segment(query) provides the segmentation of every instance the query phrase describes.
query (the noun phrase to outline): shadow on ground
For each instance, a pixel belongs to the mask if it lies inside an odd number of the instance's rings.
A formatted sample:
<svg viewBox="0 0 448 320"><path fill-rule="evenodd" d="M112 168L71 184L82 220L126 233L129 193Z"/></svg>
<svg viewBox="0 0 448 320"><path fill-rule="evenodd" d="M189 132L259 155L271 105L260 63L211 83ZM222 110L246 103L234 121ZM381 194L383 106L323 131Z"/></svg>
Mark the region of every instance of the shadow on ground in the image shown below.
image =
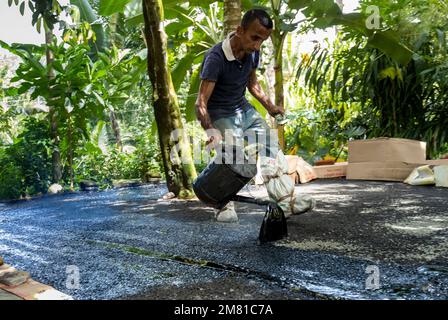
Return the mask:
<svg viewBox="0 0 448 320"><path fill-rule="evenodd" d="M338 298L357 299L448 299L448 190L434 187L413 187L398 183L365 182L333 179L317 181L296 187L297 192L312 195L317 200L317 207L311 212L288 219L289 238L280 241L259 246L257 238L265 208L253 205L240 204L236 207L241 221L235 225L213 222L213 209L207 208L197 201L156 201L167 191L163 186L153 185L95 193L69 194L0 205L0 252L7 262L30 272L33 278L79 299L330 299ZM69 265L79 269L79 285L76 289L69 285L73 275L66 272ZM253 187L242 192L263 196L264 190Z"/></svg>

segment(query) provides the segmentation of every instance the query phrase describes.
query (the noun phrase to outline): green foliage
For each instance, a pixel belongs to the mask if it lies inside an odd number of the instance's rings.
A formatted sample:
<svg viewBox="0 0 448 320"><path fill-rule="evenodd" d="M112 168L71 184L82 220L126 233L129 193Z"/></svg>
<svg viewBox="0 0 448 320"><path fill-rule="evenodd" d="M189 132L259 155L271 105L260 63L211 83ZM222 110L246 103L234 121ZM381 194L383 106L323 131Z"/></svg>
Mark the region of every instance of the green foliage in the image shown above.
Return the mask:
<svg viewBox="0 0 448 320"><path fill-rule="evenodd" d="M316 103L306 110L293 109L288 116L289 122L286 127L287 154L297 154L310 163L314 162L328 156L338 159L346 159L347 155L347 141L364 135L365 131L364 127L358 126L354 121L343 121L347 117L351 120L351 116L347 109L342 106L339 108L326 107L325 103Z"/></svg>
<svg viewBox="0 0 448 320"><path fill-rule="evenodd" d="M335 52L317 48L309 59L304 59L298 71L298 77L319 94L329 89L334 100L340 102L360 103L362 109L358 116L358 120L367 130L368 137L383 136L402 137L427 141L429 155L435 157L448 140L448 124L446 118L448 102L448 66L446 62L448 57L446 34L448 30L448 25L444 18L448 12L447 8L443 11L430 10L425 2L414 0L399 1L383 11L389 13L383 16L383 24L389 26L397 37L416 52L409 64L400 64L377 49L370 46L367 41L361 41L357 34L345 30L342 34L341 42L337 42ZM363 5L374 4L370 1L364 1ZM430 16L431 23L427 23Z"/></svg>
<svg viewBox="0 0 448 320"><path fill-rule="evenodd" d="M106 37L103 25L100 21L95 11L91 6L94 5L93 1L83 0L70 0L71 6L71 16L75 23L79 23L86 22L90 24L95 34L96 40L91 42L90 44L94 52L103 51L106 45L105 40ZM112 0L108 2L113 2Z"/></svg>
<svg viewBox="0 0 448 320"><path fill-rule="evenodd" d="M102 189L109 188L112 186L112 180L119 179L140 179L145 182L149 177L160 177L161 167L160 165L161 161L157 144L147 130L146 134L144 134L138 137L135 146L135 151L129 153L121 152L114 148L108 148L102 151L93 141L85 144L78 152L78 156L75 160L76 175L75 180L78 183L84 180L96 181Z"/></svg>
<svg viewBox="0 0 448 320"><path fill-rule="evenodd" d="M326 0L324 1L312 1L303 12L307 17L313 27L324 29L333 26L340 26L345 30L351 34L363 37L368 44L370 46L378 49L396 62L405 65L411 61L413 52L405 45L399 39L394 32L387 28L372 29L365 24L368 18L365 14L365 10L356 13L344 14L336 3L332 0Z"/></svg>
<svg viewBox="0 0 448 320"><path fill-rule="evenodd" d="M2 155L2 153L0 150L0 164L1 162L0 177L1 182L0 185L0 200L17 199L21 197L23 193L23 184L21 178L21 173L20 168L15 165L15 164L8 161L9 160L6 156Z"/></svg>
<svg viewBox="0 0 448 320"><path fill-rule="evenodd" d="M268 8L273 16L279 36L275 46L284 45L283 55L285 83L285 104L290 112L286 133L288 152L301 155L310 162L328 155L345 158L347 140L366 136L389 135L427 140L432 156L448 152L447 129L448 84L446 3L435 0L383 0L361 1L361 12L344 15L333 0L318 1L300 0L242 0L244 11L254 6ZM146 51L141 33L141 0L100 1L70 0L79 8L77 26L65 26L62 43L43 46L0 44L20 57L22 62L13 81L17 87L0 87L0 98L11 95L24 97L32 91L32 98L42 97L55 112L66 181L72 168L75 182L94 180L107 189L113 179L134 178L144 179L161 171L154 117L149 102L152 96L151 86L146 75ZM222 1L184 1L164 0L163 4L172 80L187 122L195 119L194 106L199 86L199 65L206 50L222 39ZM34 122L43 115L32 115L10 105L0 107L0 134L4 133L15 142L0 149L0 197L13 198L44 191L48 185L48 151L52 147L48 141L48 128ZM309 56L298 57L285 34L301 29L324 28L337 25L342 34L330 50L318 48ZM22 14L26 7L25 2L33 13L33 25L52 29L64 7L55 0L12 0ZM371 4L380 6L382 22L381 30L367 30L365 24L365 9ZM109 111L115 112L119 121L124 152L116 150L109 123ZM47 48L56 56L49 67L42 63ZM274 58L271 50L265 57L260 74L267 73L266 61ZM30 151L38 166L33 166L24 150ZM268 90L273 77L260 81ZM298 21L299 12L305 14L307 21ZM250 100L262 113L265 108ZM102 39L109 40L108 50L104 46ZM196 164L199 172L207 163ZM50 69L54 69L54 77L48 77Z"/></svg>
<svg viewBox="0 0 448 320"><path fill-rule="evenodd" d="M13 116L14 115L12 111L14 110L10 109L6 110L8 111L4 111L3 107L0 106L0 134L3 133L9 132L11 129L11 119Z"/></svg>
<svg viewBox="0 0 448 320"><path fill-rule="evenodd" d="M321 0L317 1L309 0L251 0L242 2L246 10L252 7L261 7L269 11L275 23L274 33L277 32L277 38L281 38L281 34L295 31L299 28L307 30L312 29L324 29L336 26L343 28L349 32L355 33L360 37L368 41L369 45L378 49L392 58L399 63L406 64L410 62L413 53L407 46L402 43L387 29L372 30L366 26L366 21L368 17L364 14L365 10L356 13L344 14L335 0ZM299 12L305 16L307 20L297 21L297 16ZM388 0L384 0L384 6L390 6L391 2ZM371 0L372 4L381 7L376 0Z"/></svg>
<svg viewBox="0 0 448 320"><path fill-rule="evenodd" d="M93 93L96 97L99 104L104 108L109 110L122 105L130 98L129 93L132 88L140 79L146 67L145 60L136 55L130 55L131 50L119 50L114 46L111 50L107 50L103 53L99 53L100 59L94 63L93 68L99 72L95 75L97 81L92 84Z"/></svg>
<svg viewBox="0 0 448 320"><path fill-rule="evenodd" d="M51 166L49 129L47 123L34 117L29 117L24 122L24 130L15 140L13 144L0 148L0 199L18 198L22 196L46 192L50 183L51 177Z"/></svg>
<svg viewBox="0 0 448 320"><path fill-rule="evenodd" d="M0 67L0 146L3 139L1 139L1 135L7 133L11 130L11 118L12 118L14 114L12 109L7 109L7 106L3 104L5 100L7 95L6 93L6 89L4 83L4 78L6 77L7 69L6 67L2 67L1 69Z"/></svg>
<svg viewBox="0 0 448 320"><path fill-rule="evenodd" d="M33 47L27 48L16 46L11 50L20 55L23 61L16 72L17 76L12 81L21 80L17 92L24 92L33 88L32 98L42 97L55 114L58 125L58 133L61 138L59 147L65 168L70 171L74 152L82 139L88 136L87 122L90 117L95 116L100 117L103 111L102 106L91 97L96 95L90 90L93 81L102 74L94 68L88 54L90 50L87 41L94 36L87 28L67 37L68 32L64 36L65 42L58 45L54 44L50 47L54 55L54 60L52 65L54 76L48 77L45 67L40 63L39 58L45 52L45 47Z"/></svg>
<svg viewBox="0 0 448 320"><path fill-rule="evenodd" d="M103 119L106 111L113 110L122 105L129 99L129 93L136 80L141 78L144 62L139 56L129 56L129 50L119 50L114 47L104 53L99 53L99 59L93 63L88 54L90 50L89 41L94 40L95 34L87 23L83 23L75 29L68 29L64 32L62 44L55 43L50 47L54 57L54 61L51 65L55 75L49 78L45 67L40 62L46 48L42 46L20 45L8 46L5 42L1 45L22 58L22 62L16 72L16 76L11 82L19 82L17 89L18 93L24 93L31 89L33 90L32 98L43 97L50 108L54 111L57 118L59 134L61 138L60 149L66 172L70 171L76 151L89 136L89 123Z"/></svg>
<svg viewBox="0 0 448 320"><path fill-rule="evenodd" d="M222 4L218 4L216 0L198 1L181 1L165 0L162 5L166 24L164 29L168 36L169 60L173 84L180 101L182 110L188 122L196 119L194 111L194 105L199 87L198 69L205 51L223 39L222 30ZM128 1L127 7L123 7L125 0L117 2L100 1L100 7L110 7L110 11L104 10L99 13L106 16L118 13L126 15L127 28L131 31L134 27L143 25L141 1Z"/></svg>
<svg viewBox="0 0 448 320"><path fill-rule="evenodd" d="M6 145L12 143L13 139L21 129L20 126L15 125L22 120L23 116L19 115L14 108L10 107L6 109L0 105L0 146Z"/></svg>
<svg viewBox="0 0 448 320"><path fill-rule="evenodd" d="M119 12L123 11L123 10L128 3L132 1L133 0L117 0L113 1L107 0L100 0L99 5L99 14L105 16L106 16Z"/></svg>

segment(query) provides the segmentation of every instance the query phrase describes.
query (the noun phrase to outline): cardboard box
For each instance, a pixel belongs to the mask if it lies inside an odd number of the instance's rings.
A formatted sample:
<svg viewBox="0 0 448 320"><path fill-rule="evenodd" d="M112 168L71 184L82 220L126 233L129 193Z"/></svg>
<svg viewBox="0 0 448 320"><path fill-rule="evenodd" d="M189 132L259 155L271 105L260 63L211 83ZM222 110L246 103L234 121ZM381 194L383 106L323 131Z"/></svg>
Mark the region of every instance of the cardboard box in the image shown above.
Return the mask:
<svg viewBox="0 0 448 320"><path fill-rule="evenodd" d="M306 183L317 178L317 176L311 165L306 162L303 158L297 156L287 155L285 157L288 163L288 174L291 178L295 184Z"/></svg>
<svg viewBox="0 0 448 320"><path fill-rule="evenodd" d="M426 160L425 163L426 164L434 166L444 165L448 165L448 159L441 159L437 160Z"/></svg>
<svg viewBox="0 0 448 320"><path fill-rule="evenodd" d="M298 173L296 169L297 167L297 162L299 157L295 156L286 155L285 157L288 163L288 173L289 177L293 180L294 184L298 184L300 182Z"/></svg>
<svg viewBox="0 0 448 320"><path fill-rule="evenodd" d="M399 161L410 163L425 163L426 159L426 142L397 138L376 138L374 139L348 141L348 163L372 162Z"/></svg>
<svg viewBox="0 0 448 320"><path fill-rule="evenodd" d="M416 168L422 165L421 163L412 163L397 161L388 161L384 162L370 162L348 163L347 170L347 174L346 178L349 180L369 180L392 181L404 181L412 172Z"/></svg>
<svg viewBox="0 0 448 320"><path fill-rule="evenodd" d="M313 169L317 176L317 178L328 178L345 177L347 173L347 169L348 163L346 162L338 162L332 165L328 165L314 166Z"/></svg>
<svg viewBox="0 0 448 320"><path fill-rule="evenodd" d="M294 183L295 184L306 183L317 178L312 166L305 161L300 157L292 155L286 155L285 158L288 163L288 174ZM255 185L261 185L264 183L260 173L261 171L260 163L258 160L257 165L257 173L255 177Z"/></svg>
<svg viewBox="0 0 448 320"><path fill-rule="evenodd" d="M300 157L297 163L297 165L296 170L299 176L299 179L300 183L306 183L313 180L317 178L317 175L312 166Z"/></svg>
<svg viewBox="0 0 448 320"><path fill-rule="evenodd" d="M434 167L435 183L437 187L448 187L448 165L442 165Z"/></svg>
<svg viewBox="0 0 448 320"><path fill-rule="evenodd" d="M404 181L412 172L415 168L426 165L436 166L443 165L448 165L448 159L440 159L438 160L426 160L420 163L412 163L400 161L372 162L349 163L347 169L347 174L346 178L350 180L369 180L392 181Z"/></svg>

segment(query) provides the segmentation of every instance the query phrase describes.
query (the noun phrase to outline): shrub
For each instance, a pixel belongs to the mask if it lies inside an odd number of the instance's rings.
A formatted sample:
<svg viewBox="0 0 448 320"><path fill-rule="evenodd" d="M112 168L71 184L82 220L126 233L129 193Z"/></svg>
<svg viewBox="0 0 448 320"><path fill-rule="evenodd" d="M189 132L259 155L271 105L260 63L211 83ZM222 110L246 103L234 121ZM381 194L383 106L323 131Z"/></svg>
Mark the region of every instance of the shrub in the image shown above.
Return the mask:
<svg viewBox="0 0 448 320"><path fill-rule="evenodd" d="M46 192L51 181L51 165L50 148L51 144L47 122L33 117L30 117L24 120L24 130L18 136L11 145L4 147L0 159L1 168L0 173L0 183L1 187L0 198L5 199L17 198L24 195L32 195Z"/></svg>

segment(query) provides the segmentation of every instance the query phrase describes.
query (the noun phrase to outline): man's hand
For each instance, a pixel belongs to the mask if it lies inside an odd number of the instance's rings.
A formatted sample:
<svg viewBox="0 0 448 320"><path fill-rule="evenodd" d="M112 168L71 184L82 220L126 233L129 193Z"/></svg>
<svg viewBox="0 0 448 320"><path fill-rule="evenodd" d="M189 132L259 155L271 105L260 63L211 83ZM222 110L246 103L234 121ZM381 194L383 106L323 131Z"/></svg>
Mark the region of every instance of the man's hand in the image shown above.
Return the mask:
<svg viewBox="0 0 448 320"><path fill-rule="evenodd" d="M269 113L273 118L274 116L278 114L282 114L282 116L285 112L285 111L283 107L279 107L274 105L264 92L262 88L257 79L256 73L256 69L253 69L250 75L248 86L249 91L263 106Z"/></svg>
<svg viewBox="0 0 448 320"><path fill-rule="evenodd" d="M208 139L206 144L206 148L210 150L216 148L222 140L222 137L220 131L215 128L211 128L206 130L206 135L207 133Z"/></svg>
<svg viewBox="0 0 448 320"><path fill-rule="evenodd" d="M272 106L274 107L270 108L269 113L270 115L274 117L274 116L278 114L282 114L282 116L285 112L285 109L281 107L276 106Z"/></svg>

